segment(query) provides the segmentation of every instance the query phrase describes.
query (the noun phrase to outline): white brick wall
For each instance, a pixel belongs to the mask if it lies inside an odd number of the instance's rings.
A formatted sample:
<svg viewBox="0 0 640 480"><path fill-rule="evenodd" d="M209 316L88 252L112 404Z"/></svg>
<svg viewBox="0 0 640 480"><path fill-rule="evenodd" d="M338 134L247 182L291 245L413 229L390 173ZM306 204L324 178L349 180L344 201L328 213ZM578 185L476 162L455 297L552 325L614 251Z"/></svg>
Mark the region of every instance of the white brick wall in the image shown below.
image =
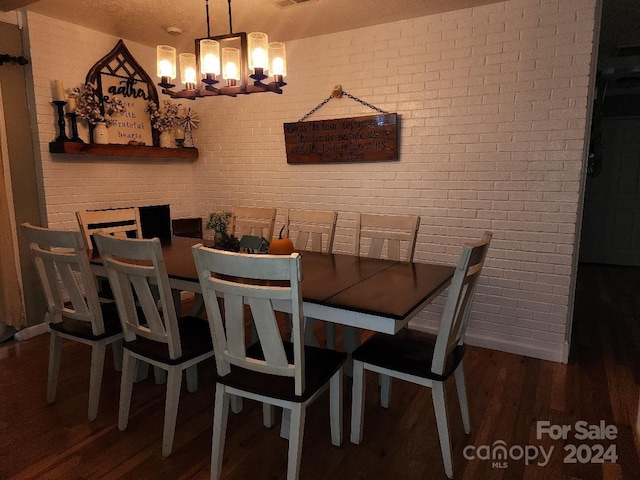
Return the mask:
<svg viewBox="0 0 640 480"><path fill-rule="evenodd" d="M181 212L199 215L237 205L272 205L282 209L290 207L327 208L339 210L336 250L353 252L354 211L421 214L416 260L454 264L464 241L480 237L484 230L493 230L494 240L473 308L468 339L473 343L555 360L562 359L568 315L588 97L588 81L596 0L511 0L478 7L287 43L289 72L285 93L199 100L193 105L202 120L195 136L201 155L195 164L136 160L52 161L48 153L42 153L45 192L50 220L70 226L72 212L89 202L97 206L168 201ZM299 119L329 95L335 83L361 99L401 116L400 162L327 165L287 165L281 124ZM42 151L54 135L49 79L79 83L90 66L113 46L116 39L77 28L53 28L41 17L31 17L32 43ZM371 110L345 97L328 103L311 120L370 114ZM442 299L414 320L417 328L434 328L442 307ZM138 60L153 74L153 50L127 43ZM80 190L69 185L86 185Z"/></svg>
<svg viewBox="0 0 640 480"><path fill-rule="evenodd" d="M58 136L56 111L51 103L51 79L61 80L67 89L82 84L90 68L116 45L118 38L106 35L78 26L30 13L25 21L29 37L29 54L34 81L33 101L37 117L36 151L40 156L41 177L39 181L45 208L45 220L50 226L60 228L77 228L74 212L87 208L105 208L170 203L173 216L187 216L193 214L194 198L192 183L195 168L192 162L145 158L102 157L89 157L70 155L51 155L47 144ZM147 72L155 74L155 49L125 41L126 46ZM79 121L79 135L88 141L88 131L83 122Z"/></svg>

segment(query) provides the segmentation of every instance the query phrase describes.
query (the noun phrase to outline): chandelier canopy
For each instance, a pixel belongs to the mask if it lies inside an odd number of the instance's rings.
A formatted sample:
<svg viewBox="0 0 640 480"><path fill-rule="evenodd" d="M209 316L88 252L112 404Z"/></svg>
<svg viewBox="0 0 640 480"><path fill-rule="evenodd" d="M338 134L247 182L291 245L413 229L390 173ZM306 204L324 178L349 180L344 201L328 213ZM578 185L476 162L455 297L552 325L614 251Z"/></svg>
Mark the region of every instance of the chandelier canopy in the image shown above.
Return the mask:
<svg viewBox="0 0 640 480"><path fill-rule="evenodd" d="M209 1L205 0L207 23L207 37L195 39L195 53L183 53L179 54L180 81L185 87L181 90L174 90L177 71L176 66L176 48L166 45L157 45L157 74L162 80L157 84L163 88L162 93L167 94L172 98L191 99L222 95L235 97L240 94L271 92L281 94L287 72L285 43L279 42L269 42L267 34L260 32L244 33L233 33L231 7L231 0L228 0L229 24L230 33L225 35L210 36Z"/></svg>

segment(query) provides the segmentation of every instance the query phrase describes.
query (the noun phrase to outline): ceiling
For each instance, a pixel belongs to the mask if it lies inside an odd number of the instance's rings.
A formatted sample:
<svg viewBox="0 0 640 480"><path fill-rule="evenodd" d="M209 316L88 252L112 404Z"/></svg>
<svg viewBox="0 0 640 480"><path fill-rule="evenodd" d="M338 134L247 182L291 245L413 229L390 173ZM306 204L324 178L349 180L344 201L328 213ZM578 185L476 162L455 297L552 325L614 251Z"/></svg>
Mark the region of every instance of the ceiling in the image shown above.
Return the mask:
<svg viewBox="0 0 640 480"><path fill-rule="evenodd" d="M262 31L268 33L270 41L285 41L347 30L497 2L499 0L235 0L231 2L234 32ZM150 46L169 44L181 51L194 51L193 39L207 36L205 0L94 0L88 1L66 0L0 0L0 11L8 11L23 7L31 11ZM211 35L229 34L228 2L224 0L209 0ZM173 37L164 31L168 27L179 27L183 35Z"/></svg>

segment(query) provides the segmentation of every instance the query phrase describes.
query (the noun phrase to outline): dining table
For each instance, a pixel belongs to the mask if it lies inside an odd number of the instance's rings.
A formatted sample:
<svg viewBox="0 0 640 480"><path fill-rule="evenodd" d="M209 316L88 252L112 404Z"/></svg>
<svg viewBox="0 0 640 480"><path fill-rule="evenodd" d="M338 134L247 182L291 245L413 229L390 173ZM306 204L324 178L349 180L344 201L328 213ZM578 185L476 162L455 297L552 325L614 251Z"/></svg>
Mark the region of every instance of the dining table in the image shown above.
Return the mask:
<svg viewBox="0 0 640 480"><path fill-rule="evenodd" d="M300 250L302 273L301 286L303 301L303 316L352 327L390 334L395 334L449 286L455 270L453 266L421 262L406 262L336 253L323 253ZM165 265L179 315L181 306L180 291L187 291L202 294L192 252L192 246L200 244L211 247L212 243L206 240L175 236L161 242ZM93 252L90 262L95 275L107 277L107 273L98 252ZM280 436L287 439L290 412L283 411ZM275 301L274 309L291 314L291 303ZM240 399L231 399L234 413L242 408ZM344 349L349 353L358 346L345 340ZM351 369L349 360L345 369L349 375ZM145 378L143 370L138 379Z"/></svg>
<svg viewBox="0 0 640 480"><path fill-rule="evenodd" d="M395 334L439 295L449 285L455 269L453 266L421 262L406 262L357 256L339 253L324 253L301 251L302 280L303 314L307 317L352 327L390 334ZM192 246L200 244L211 247L211 241L184 237L173 237L168 241L163 241L162 248L165 264L172 289L176 292L183 291L202 293L192 253ZM96 275L106 276L106 271L98 254L91 257L92 269ZM274 303L276 309L290 314L290 305Z"/></svg>

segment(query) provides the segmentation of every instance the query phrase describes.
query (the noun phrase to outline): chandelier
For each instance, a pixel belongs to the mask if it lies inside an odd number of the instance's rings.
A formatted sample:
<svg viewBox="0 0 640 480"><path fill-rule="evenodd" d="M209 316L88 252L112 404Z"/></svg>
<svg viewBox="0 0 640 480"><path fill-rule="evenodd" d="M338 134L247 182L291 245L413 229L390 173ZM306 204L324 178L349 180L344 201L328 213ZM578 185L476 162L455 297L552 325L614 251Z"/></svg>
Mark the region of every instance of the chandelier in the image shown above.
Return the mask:
<svg viewBox="0 0 640 480"><path fill-rule="evenodd" d="M247 33L233 33L231 6L231 0L228 0L229 35L210 36L209 1L205 0L207 24L207 37L195 39L195 53L182 53L178 56L179 62L180 80L184 87L182 90L174 90L175 84L171 82L176 79L176 48L166 45L157 45L157 76L161 78L159 86L163 88L162 92L172 98L191 99L222 95L235 97L240 94L271 92L281 94L286 74L286 55L285 44L280 42L269 42L267 34L259 32Z"/></svg>

